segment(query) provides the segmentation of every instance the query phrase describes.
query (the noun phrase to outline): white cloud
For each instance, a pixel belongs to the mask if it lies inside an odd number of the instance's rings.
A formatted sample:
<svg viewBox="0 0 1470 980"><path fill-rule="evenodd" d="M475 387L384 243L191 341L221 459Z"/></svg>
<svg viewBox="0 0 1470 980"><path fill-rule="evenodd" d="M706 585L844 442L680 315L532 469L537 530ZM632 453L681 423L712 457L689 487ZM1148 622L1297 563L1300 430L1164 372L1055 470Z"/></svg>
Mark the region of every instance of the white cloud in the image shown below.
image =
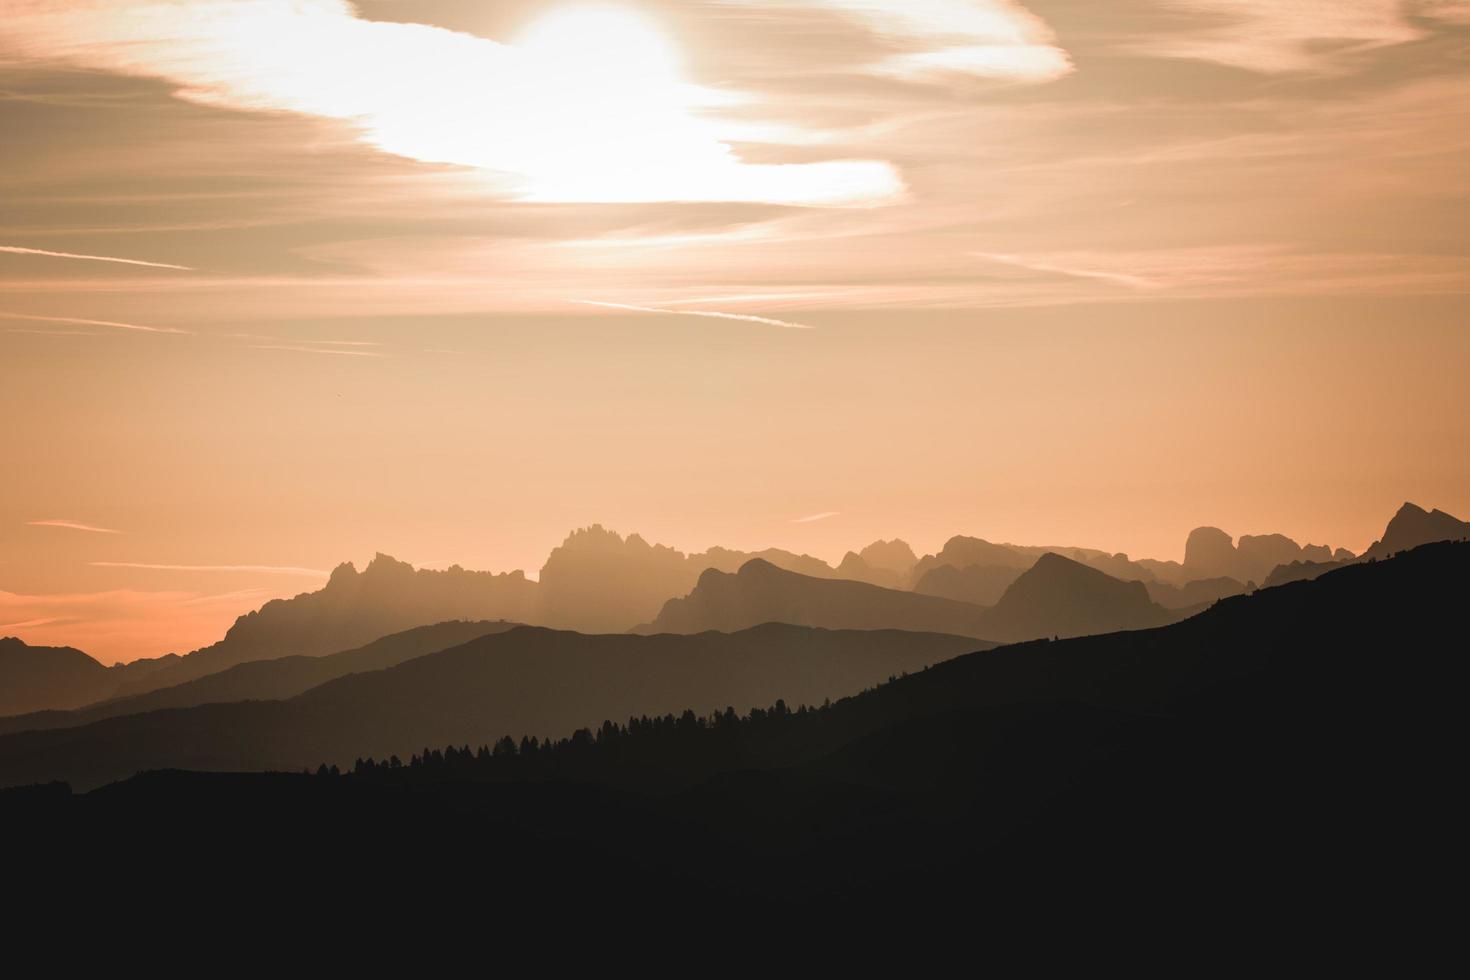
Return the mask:
<svg viewBox="0 0 1470 980"><path fill-rule="evenodd" d="M1043 20L1011 0L813 0L817 4L836 9L855 18L892 43L909 49L870 66L876 73L915 80L952 75L971 75L994 79L1029 82L1049 81L1071 72L1073 66L1066 52L1055 43L1055 35Z"/></svg>
<svg viewBox="0 0 1470 980"><path fill-rule="evenodd" d="M728 95L690 85L681 76L677 54L656 29L631 13L599 8L570 8L543 18L514 46L430 26L366 21L344 0L13 0L0 21L0 53L170 81L182 99L234 109L287 111L347 122L379 150L419 160L472 167L500 174L497 191L526 200L620 202L717 200L836 206L870 205L902 196L903 183L889 163L869 160L835 160L796 164L748 164L736 156L704 111L731 101Z"/></svg>

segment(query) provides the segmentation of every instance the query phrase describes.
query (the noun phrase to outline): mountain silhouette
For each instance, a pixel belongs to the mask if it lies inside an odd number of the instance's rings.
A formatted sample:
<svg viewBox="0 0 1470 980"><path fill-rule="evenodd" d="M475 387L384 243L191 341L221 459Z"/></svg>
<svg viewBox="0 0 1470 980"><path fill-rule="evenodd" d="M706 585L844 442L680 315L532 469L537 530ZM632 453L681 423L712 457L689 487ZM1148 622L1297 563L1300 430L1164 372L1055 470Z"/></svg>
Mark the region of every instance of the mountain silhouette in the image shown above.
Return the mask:
<svg viewBox="0 0 1470 980"><path fill-rule="evenodd" d="M1187 538L1181 585L1199 579L1230 578L1243 583L1261 583L1279 566L1295 561L1324 562L1339 558L1352 558L1351 553L1339 548L1336 553L1327 546L1313 545L1300 546L1293 540L1281 534L1242 535L1236 543L1227 532L1215 527L1201 527L1193 530Z"/></svg>
<svg viewBox="0 0 1470 980"><path fill-rule="evenodd" d="M379 670L416 657L462 644L478 637L514 628L515 623L454 621L421 627L384 637L357 649L321 656L300 656L251 661L196 679L142 694L108 700L73 710L54 710L0 717L0 734L22 731L74 727L107 718L162 709L248 700L277 700L292 697L325 682L355 672Z"/></svg>
<svg viewBox="0 0 1470 980"><path fill-rule="evenodd" d="M703 574L687 597L670 599L652 622L637 629L643 633L698 633L708 630L732 632L768 622L838 629L872 630L885 629L937 632L980 637L985 610L974 605L852 581L819 579L781 569L762 559L752 559L733 574L710 569Z"/></svg>
<svg viewBox="0 0 1470 980"><path fill-rule="evenodd" d="M1157 627L1176 620L1178 615L1153 603L1142 581L1125 582L1058 554L1046 553L1008 587L997 604L986 615L982 629L1001 642L1049 636L1067 637Z"/></svg>
<svg viewBox="0 0 1470 980"><path fill-rule="evenodd" d="M1418 878L1459 841L1454 792L1456 662L1444 640L1459 634L1470 543L1439 543L1286 586L1224 599L1196 617L1160 629L1020 644L949 660L813 711L777 703L742 718L681 712L582 729L552 744L451 742L396 765L349 766L346 775L151 773L80 796L53 785L0 796L11 834L56 877L58 861L107 871L107 881L176 873L210 855L210 871L190 892L196 901L246 903L241 878L311 867L313 907L370 887L376 909L397 897L406 909L454 881L493 881L508 903L543 919L557 897L616 890L603 919L623 908L641 923L757 914L810 931L815 920L935 923L944 912L993 924L1013 918L1124 929L1216 922L1237 931L1241 908L1330 940L1347 923L1382 929L1388 907L1411 903L1412 929L1443 904ZM403 678L415 693L445 691L426 677ZM384 675L421 669L450 651L400 665ZM581 636L593 645L649 639ZM302 828L329 828L331 846ZM470 645L506 643L515 631Z"/></svg>
<svg viewBox="0 0 1470 980"><path fill-rule="evenodd" d="M931 569L947 565L962 569L973 566L987 566L1010 567L1023 570L1034 564L1034 558L1008 546L995 544L983 539L958 534L948 540L938 554L925 556L914 564L910 577L916 584Z"/></svg>
<svg viewBox="0 0 1470 980"><path fill-rule="evenodd" d="M1011 565L972 565L962 568L947 564L928 568L913 586L915 592L986 606L994 605L1015 580L1023 573L1024 569Z"/></svg>
<svg viewBox="0 0 1470 980"><path fill-rule="evenodd" d="M187 655L175 663L120 686L115 696L129 696L180 684L249 661L295 656L320 656L350 649L405 629L452 620L509 620L524 623L533 611L536 585L518 571L504 574L470 571L455 566L445 570L418 569L380 553L359 573L350 562L337 567L321 590L271 602L237 619L222 640Z"/></svg>
<svg viewBox="0 0 1470 980"><path fill-rule="evenodd" d="M873 542L858 552L848 552L836 569L835 577L864 582L888 588L904 588L909 582L918 560L910 546L899 538L889 541L881 540ZM804 571L799 568L790 568L794 571Z"/></svg>
<svg viewBox="0 0 1470 980"><path fill-rule="evenodd" d="M1299 560L1277 566L1266 578L1266 584L1272 586L1313 579L1327 572L1358 561L1382 559L1430 543L1470 539L1470 522L1465 522L1437 509L1429 513L1412 503L1406 502L1389 521L1381 538L1373 543L1359 559L1341 548L1329 559Z"/></svg>
<svg viewBox="0 0 1470 980"><path fill-rule="evenodd" d="M622 632L653 617L669 598L687 593L706 569L733 571L757 556L775 565L815 577L832 577L835 571L821 560L776 549L750 553L717 547L690 555L664 545L651 545L638 534L622 536L597 524L572 532L561 545L552 551L540 573L537 611L530 621L554 627L590 632Z"/></svg>
<svg viewBox="0 0 1470 980"><path fill-rule="evenodd" d="M390 667L342 676L287 700L211 704L112 717L75 728L28 731L0 736L0 786L59 778L79 787L95 786L146 769L169 767L219 770L300 769L326 759L343 764L358 754L407 756L423 745L493 741L507 734L558 734L611 717L736 706L743 710L782 698L813 704L855 693L884 680L987 645L966 637L882 630L867 632L835 631L771 624L736 633L687 636L588 635L522 626Z"/></svg>
<svg viewBox="0 0 1470 980"><path fill-rule="evenodd" d="M31 646L14 637L0 637L0 716L48 710L66 710L109 697L121 686L138 681L177 662L178 657L167 657L107 667L76 648Z"/></svg>
<svg viewBox="0 0 1470 980"><path fill-rule="evenodd" d="M1386 558L1400 551L1412 549L1427 543L1470 538L1470 522L1462 521L1438 509L1428 512L1413 503L1406 502L1389 522L1382 537L1365 551L1364 558Z"/></svg>

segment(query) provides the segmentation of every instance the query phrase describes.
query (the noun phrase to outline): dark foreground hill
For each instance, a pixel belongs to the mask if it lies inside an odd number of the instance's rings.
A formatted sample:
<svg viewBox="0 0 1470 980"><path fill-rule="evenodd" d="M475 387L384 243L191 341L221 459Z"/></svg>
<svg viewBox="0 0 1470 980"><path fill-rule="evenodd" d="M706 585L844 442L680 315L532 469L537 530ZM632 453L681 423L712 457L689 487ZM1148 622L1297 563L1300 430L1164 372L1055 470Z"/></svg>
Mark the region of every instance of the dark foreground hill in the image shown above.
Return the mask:
<svg viewBox="0 0 1470 980"><path fill-rule="evenodd" d="M383 669L345 675L287 700L216 703L113 717L78 726L0 735L0 786L59 779L87 789L144 770L170 767L215 770L300 769L324 761L345 764L360 755L408 757L422 746L493 741L505 735L559 736L609 717L737 707L742 711L782 699L798 705L838 698L988 644L957 636L886 631L860 632L830 631L772 624L734 634L705 633L692 636L587 635L522 626Z"/></svg>
<svg viewBox="0 0 1470 980"><path fill-rule="evenodd" d="M71 711L46 711L0 718L0 735L33 730L76 727L109 718L170 708L253 700L279 700L293 697L326 682L351 673L380 670L414 658L463 644L484 635L506 631L519 624L500 621L451 621L392 634L357 649L319 657L297 656L247 662L191 681L134 696L108 700Z"/></svg>
<svg viewBox="0 0 1470 980"><path fill-rule="evenodd" d="M1209 931L1227 945L1291 942L1319 958L1351 936L1382 937L1403 916L1429 932L1450 926L1432 881L1458 846L1456 691L1470 544L1441 544L1218 603L1196 618L1155 630L1017 645L957 658L818 711L763 710L746 719L685 717L605 727L553 746L477 757L436 751L408 766L337 776L151 774L83 796L39 789L5 798L15 834L67 841L65 853L154 874L208 853L211 871L193 886L229 905L247 906L237 882L310 867L310 909L329 897L366 910L412 909L457 882L493 882L473 905L478 919L543 923L572 896L589 921L635 921L662 930L677 918L750 931L837 920L846 931L871 920L962 923L972 937L1021 919L1074 940L1081 926L1122 928L1135 955L1159 950L1178 929ZM1219 955L1211 944L1190 955Z"/></svg>

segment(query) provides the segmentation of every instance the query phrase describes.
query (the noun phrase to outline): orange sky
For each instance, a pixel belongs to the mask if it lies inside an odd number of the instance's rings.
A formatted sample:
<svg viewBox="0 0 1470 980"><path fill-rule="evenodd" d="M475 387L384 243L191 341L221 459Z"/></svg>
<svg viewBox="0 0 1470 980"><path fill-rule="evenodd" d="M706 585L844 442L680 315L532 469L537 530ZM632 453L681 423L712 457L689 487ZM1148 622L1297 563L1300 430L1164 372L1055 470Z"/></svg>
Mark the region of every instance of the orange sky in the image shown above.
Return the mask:
<svg viewBox="0 0 1470 980"><path fill-rule="evenodd" d="M0 634L77 645L106 661L198 647L266 597L315 588L335 563L386 551L413 562L534 571L570 527L596 522L682 548L780 546L834 560L877 537L903 536L923 553L955 533L1178 559L1189 528L1202 524L1362 549L1404 499L1470 515L1469 299L1470 1L1190 0L744 0L587 5L540 2L5 0L0 36Z"/></svg>

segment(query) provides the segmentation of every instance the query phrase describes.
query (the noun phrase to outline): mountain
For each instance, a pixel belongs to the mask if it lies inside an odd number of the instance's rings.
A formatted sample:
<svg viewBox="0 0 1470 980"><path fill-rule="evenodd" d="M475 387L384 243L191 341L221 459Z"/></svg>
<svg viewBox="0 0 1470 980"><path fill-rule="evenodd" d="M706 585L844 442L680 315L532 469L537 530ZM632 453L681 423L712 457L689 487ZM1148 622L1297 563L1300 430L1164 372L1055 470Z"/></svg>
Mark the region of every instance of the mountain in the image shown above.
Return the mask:
<svg viewBox="0 0 1470 980"><path fill-rule="evenodd" d="M457 646L484 635L513 629L517 623L452 621L418 628L383 637L361 648L323 656L298 656L246 662L206 676L142 694L102 701L74 710L51 710L0 718L0 734L32 730L74 727L107 718L162 709L249 700L276 700L292 697L328 681L355 672L380 670L422 655Z"/></svg>
<svg viewBox="0 0 1470 980"><path fill-rule="evenodd" d="M413 909L449 881L496 881L498 922L528 908L541 921L558 896L614 894L597 916L665 922L758 915L808 933L819 915L841 924L1028 922L1136 936L1137 928L1203 930L1213 942L1236 938L1241 908L1274 924L1272 952L1289 933L1319 957L1345 928L1386 931L1394 963L1402 960L1402 939L1450 912L1423 880L1459 843L1456 637L1462 633L1470 543L1445 543L1219 602L1196 617L1156 630L1021 644L953 659L812 712L776 705L743 718L684 715L601 727L532 752L433 751L410 765L339 775L153 773L83 795L48 786L0 797L18 853L43 855L46 877L74 889L71 863L123 882L211 862L190 895L213 915L257 900L238 887L244 872L268 879L308 866L315 877L303 900L318 910L370 887L375 910Z"/></svg>
<svg viewBox="0 0 1470 980"><path fill-rule="evenodd" d="M856 581L860 581L888 588L903 588L909 581L918 560L910 546L899 538L891 541L879 540L868 545L859 552L848 552L835 571L836 577ZM795 571L803 571L798 568L791 568Z"/></svg>
<svg viewBox="0 0 1470 980"><path fill-rule="evenodd" d="M55 709L64 710L109 697L121 686L141 679L178 661L176 656L107 667L76 648L31 646L14 637L0 637L0 716Z"/></svg>
<svg viewBox="0 0 1470 980"><path fill-rule="evenodd" d="M71 647L32 647L13 637L0 638L0 713L10 714L42 707L70 707L89 702L109 690L110 678L106 667L84 653Z"/></svg>
<svg viewBox="0 0 1470 980"><path fill-rule="evenodd" d="M1301 545L1281 534L1255 535L1242 535L1236 543L1227 532L1215 527L1199 527L1191 532L1186 542L1182 584L1199 579L1228 578L1247 583L1261 583L1278 566L1296 561L1324 562L1339 558L1352 558L1351 553L1339 548L1336 553L1325 545Z"/></svg>
<svg viewBox="0 0 1470 980"><path fill-rule="evenodd" d="M1428 512L1412 503L1406 502L1389 522L1382 537L1366 550L1363 557L1378 559L1431 542L1470 539L1470 522L1462 521L1438 509Z"/></svg>
<svg viewBox="0 0 1470 980"><path fill-rule="evenodd" d="M985 566L1008 567L1024 570L1034 563L1034 558L1008 546L995 544L979 538L958 535L949 539L938 554L925 556L916 563L911 572L912 581L917 582L931 569L946 565L961 569L976 565Z"/></svg>
<svg viewBox="0 0 1470 980"><path fill-rule="evenodd" d="M1046 553L1008 587L997 604L986 615L982 628L993 638L1003 642L1049 636L1065 637L1158 627L1179 617L1152 602L1142 581L1125 582L1058 554Z"/></svg>
<svg viewBox="0 0 1470 980"><path fill-rule="evenodd" d="M702 574L693 590L686 597L670 599L652 622L637 629L642 633L698 633L710 630L731 632L770 622L835 629L875 630L886 629L949 633L980 638L984 609L970 604L852 581L819 579L781 569L761 559L753 559L732 574L711 569Z"/></svg>
<svg viewBox="0 0 1470 980"><path fill-rule="evenodd" d="M922 574L913 587L915 592L986 606L994 605L1024 570L1015 566L1003 565L972 565L962 568L947 564L930 568Z"/></svg>
<svg viewBox="0 0 1470 980"><path fill-rule="evenodd" d="M1266 584L1272 586L1313 579L1327 572L1358 561L1383 559L1428 543L1470 539L1470 522L1465 522L1437 509L1429 513L1412 503L1406 502L1389 521L1381 538L1373 543L1360 558L1355 558L1352 553L1341 549L1329 556L1319 555L1310 560L1296 560L1277 566L1265 579Z"/></svg>
<svg viewBox="0 0 1470 980"><path fill-rule="evenodd" d="M665 545L651 545L638 534L622 535L598 525L573 531L560 546L553 550L541 570L537 612L531 621L584 632L622 632L655 616L666 599L687 593L706 569L733 571L755 557L812 577L831 577L835 572L821 560L776 549L750 553L715 547L706 552L688 555Z"/></svg>
<svg viewBox="0 0 1470 980"><path fill-rule="evenodd" d="M336 567L324 588L289 599L275 600L237 619L221 641L186 655L175 663L119 688L116 696L129 696L179 684L250 661L295 656L315 657L346 650L406 629L455 619L527 621L533 610L536 586L519 571L503 574L469 571L455 566L445 570L418 569L379 553L360 573L349 562Z"/></svg>
<svg viewBox="0 0 1470 980"><path fill-rule="evenodd" d="M731 634L706 633L696 636L587 635L522 626L384 669L345 675L287 700L212 704L113 717L75 728L23 732L0 736L0 786L60 778L79 786L95 786L145 769L174 767L217 770L300 769L324 759L344 764L358 754L407 757L425 745L491 742L507 734L559 734L609 718L736 706L743 710L783 698L792 703L820 704L986 645L970 638L927 633L831 631L774 624Z"/></svg>

